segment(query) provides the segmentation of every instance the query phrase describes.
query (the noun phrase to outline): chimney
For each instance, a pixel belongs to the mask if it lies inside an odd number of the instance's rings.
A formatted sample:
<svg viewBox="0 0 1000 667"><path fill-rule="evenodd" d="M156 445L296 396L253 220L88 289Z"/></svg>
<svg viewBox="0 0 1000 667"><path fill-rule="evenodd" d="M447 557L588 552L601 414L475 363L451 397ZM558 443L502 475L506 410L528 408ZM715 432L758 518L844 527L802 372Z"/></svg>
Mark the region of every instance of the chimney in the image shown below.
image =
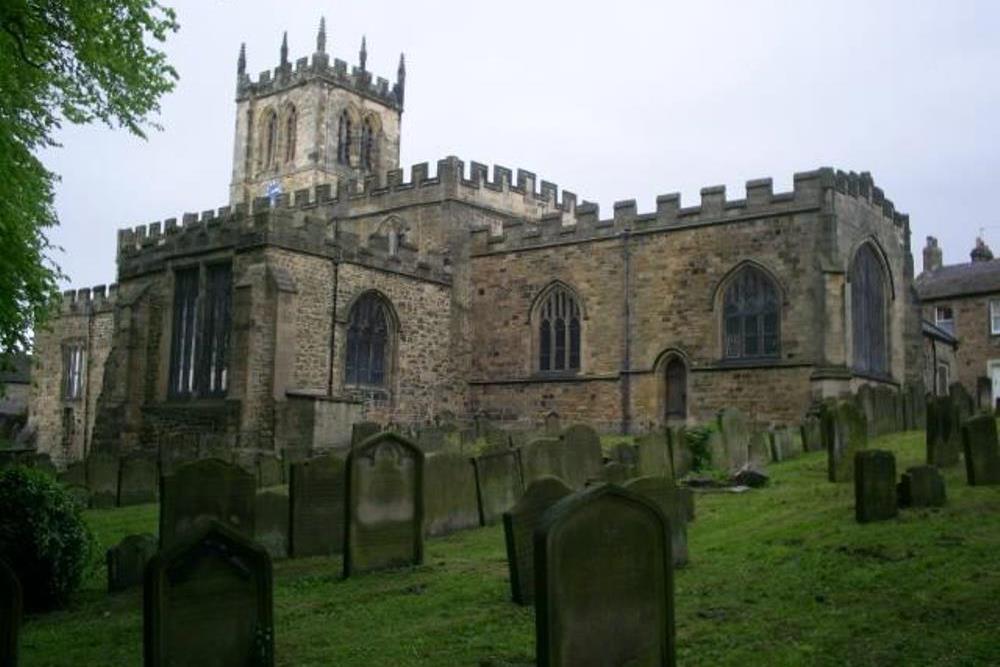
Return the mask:
<svg viewBox="0 0 1000 667"><path fill-rule="evenodd" d="M970 253L970 255L972 262L980 262L989 261L994 259L993 253L989 247L981 237L977 237L975 247Z"/></svg>
<svg viewBox="0 0 1000 667"><path fill-rule="evenodd" d="M941 268L942 264L942 251L936 238L932 236L927 236L926 245L923 251L923 272L933 272Z"/></svg>

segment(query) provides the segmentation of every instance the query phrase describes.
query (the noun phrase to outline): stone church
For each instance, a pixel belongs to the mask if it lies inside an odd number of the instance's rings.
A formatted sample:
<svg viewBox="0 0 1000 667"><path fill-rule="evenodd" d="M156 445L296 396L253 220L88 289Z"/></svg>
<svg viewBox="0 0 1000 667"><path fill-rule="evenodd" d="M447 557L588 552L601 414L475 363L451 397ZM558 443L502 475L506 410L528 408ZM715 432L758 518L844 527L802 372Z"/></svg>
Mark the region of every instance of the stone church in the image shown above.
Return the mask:
<svg viewBox="0 0 1000 667"><path fill-rule="evenodd" d="M447 158L405 170L398 164L407 70L401 56L394 83L369 72L363 45L356 67L328 56L322 25L313 55L292 61L283 43L277 67L251 78L241 49L237 69L234 155L228 206L121 230L117 240L117 285L66 292L60 317L37 335L31 415L40 448L62 463L94 451L120 452L155 447L169 437L212 434L231 446L256 449L343 446L355 421L370 420L406 426L486 417L510 428L534 428L551 418L590 423L603 432L640 433L672 421L694 423L709 419L723 406L735 406L762 423L797 423L815 401L873 383L899 387L923 383L923 353L908 221L867 175L822 168L795 174L791 192L774 192L770 178L749 181L744 196L729 199L724 187L704 187L698 203L682 203L677 193L657 196L655 211L639 212L634 200L616 202L612 214L529 172Z"/></svg>

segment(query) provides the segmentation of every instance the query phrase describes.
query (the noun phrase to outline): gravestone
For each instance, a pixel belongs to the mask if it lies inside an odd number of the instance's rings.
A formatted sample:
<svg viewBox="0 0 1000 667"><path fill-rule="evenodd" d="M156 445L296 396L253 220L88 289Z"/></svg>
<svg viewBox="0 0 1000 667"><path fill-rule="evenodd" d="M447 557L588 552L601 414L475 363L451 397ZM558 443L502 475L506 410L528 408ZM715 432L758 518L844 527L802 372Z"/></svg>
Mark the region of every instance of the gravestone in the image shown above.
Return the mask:
<svg viewBox="0 0 1000 667"><path fill-rule="evenodd" d="M764 471L771 460L771 446L769 436L767 432L759 430L754 430L750 436L747 452L748 463L751 468L758 471Z"/></svg>
<svg viewBox="0 0 1000 667"><path fill-rule="evenodd" d="M284 447L281 452L280 458L282 463L283 479L290 482L291 476L291 466L296 463L306 461L313 457L314 453L310 447ZM318 451L315 455L319 455Z"/></svg>
<svg viewBox="0 0 1000 667"><path fill-rule="evenodd" d="M902 476L901 480L897 486L897 494L899 507L939 507L944 505L946 499L944 479L937 467L929 465L910 467Z"/></svg>
<svg viewBox="0 0 1000 667"><path fill-rule="evenodd" d="M145 456L130 456L122 459L119 473L118 496L118 506L128 506L156 502L158 496L159 476L159 471L157 462L154 458Z"/></svg>
<svg viewBox="0 0 1000 667"><path fill-rule="evenodd" d="M808 452L819 451L823 450L822 433L820 418L816 415L809 414L803 420L801 426L801 439L804 451Z"/></svg>
<svg viewBox="0 0 1000 667"><path fill-rule="evenodd" d="M119 468L119 459L113 455L102 453L91 453L86 460L87 487L91 493L91 508L110 508L116 505L118 494Z"/></svg>
<svg viewBox="0 0 1000 667"><path fill-rule="evenodd" d="M552 412L545 417L544 428L545 434L551 436L558 436L561 430L561 424L559 414Z"/></svg>
<svg viewBox="0 0 1000 667"><path fill-rule="evenodd" d="M832 482L851 482L855 477L854 470L855 454L867 448L867 435L868 431L865 417L852 401L840 401L832 411L829 428L833 430L829 436L828 463L828 479Z"/></svg>
<svg viewBox="0 0 1000 667"><path fill-rule="evenodd" d="M962 428L963 445L968 484L976 486L1000 484L1000 448L997 435L996 420L992 415L980 415L966 421Z"/></svg>
<svg viewBox="0 0 1000 667"><path fill-rule="evenodd" d="M961 438L958 416L952 396L941 396L937 397L928 397L926 413L926 445L927 463L941 467L947 467L957 464L960 458Z"/></svg>
<svg viewBox="0 0 1000 667"><path fill-rule="evenodd" d="M862 523L885 520L895 517L898 513L897 504L895 458L891 452L882 450L863 450L855 453L854 470L855 500L855 513L857 522Z"/></svg>
<svg viewBox="0 0 1000 667"><path fill-rule="evenodd" d="M654 432L638 437L636 441L638 456L638 476L673 476L671 461L670 450L665 432Z"/></svg>
<svg viewBox="0 0 1000 667"><path fill-rule="evenodd" d="M161 477L159 532L161 550L169 548L199 524L213 519L221 522L250 539L254 536L254 501L257 487L255 477L237 466L218 459L207 459L179 465L173 474Z"/></svg>
<svg viewBox="0 0 1000 667"><path fill-rule="evenodd" d="M677 489L680 504L684 509L685 517L688 523L695 521L695 502L693 489L687 486L681 486Z"/></svg>
<svg viewBox="0 0 1000 667"><path fill-rule="evenodd" d="M448 432L443 428L435 426L429 426L420 429L417 434L417 445L426 453L434 452L445 448L447 436Z"/></svg>
<svg viewBox="0 0 1000 667"><path fill-rule="evenodd" d="M416 445L394 433L383 432L366 440L349 453L347 461L347 515L345 538L344 576L348 577L355 573L397 566L420 564L423 558L423 475L424 455Z"/></svg>
<svg viewBox="0 0 1000 667"><path fill-rule="evenodd" d="M771 429L769 433L772 457L772 460L776 462L785 461L799 457L802 453L802 443L801 436L788 427L781 426Z"/></svg>
<svg viewBox="0 0 1000 667"><path fill-rule="evenodd" d="M288 558L289 552L289 527L290 519L289 494L284 491L269 490L257 492L255 499L254 522L254 541L265 549L273 560Z"/></svg>
<svg viewBox="0 0 1000 667"><path fill-rule="evenodd" d="M158 552L158 541L156 537L150 534L137 534L125 537L116 545L108 549L106 553L107 581L109 593L115 593L142 585L145 568L150 559Z"/></svg>
<svg viewBox="0 0 1000 667"><path fill-rule="evenodd" d="M160 475L171 475L181 465L198 460L198 438L193 434L183 434L160 440L159 453Z"/></svg>
<svg viewBox="0 0 1000 667"><path fill-rule="evenodd" d="M86 487L86 466L82 461L68 464L64 471L58 474L57 478L66 486L79 486Z"/></svg>
<svg viewBox="0 0 1000 667"><path fill-rule="evenodd" d="M637 476L634 466L628 466L616 461L612 461L604 464L601 479L606 482L620 484Z"/></svg>
<svg viewBox="0 0 1000 667"><path fill-rule="evenodd" d="M693 464L693 456L686 437L686 428L683 426L672 426L667 428L668 444L670 452L671 470L674 479L680 479L690 472Z"/></svg>
<svg viewBox="0 0 1000 667"><path fill-rule="evenodd" d="M336 455L329 453L308 460L292 464L290 470L290 552L293 557L326 556L344 553L344 526L347 494L345 461Z"/></svg>
<svg viewBox="0 0 1000 667"><path fill-rule="evenodd" d="M572 488L581 488L589 478L599 475L603 460L603 455L599 435L589 426L578 424L568 427L562 437L566 450L567 459L566 470L566 476L562 479Z"/></svg>
<svg viewBox="0 0 1000 667"><path fill-rule="evenodd" d="M867 432L869 439L878 435L877 429L878 421L876 413L875 396L874 388L868 384L864 384L859 387L855 396L855 404L864 416L867 427Z"/></svg>
<svg viewBox="0 0 1000 667"><path fill-rule="evenodd" d="M611 450L611 460L630 466L634 466L638 465L639 458L638 447L626 443L616 443Z"/></svg>
<svg viewBox="0 0 1000 667"><path fill-rule="evenodd" d="M520 457L520 450L507 450L480 456L473 460L477 490L477 500L481 525L489 525L499 520L504 512L509 510L519 500L524 488L521 472Z"/></svg>
<svg viewBox="0 0 1000 667"><path fill-rule="evenodd" d="M260 487L260 483L257 465L257 454L254 450L240 449L232 452L227 460L255 478L257 483Z"/></svg>
<svg viewBox="0 0 1000 667"><path fill-rule="evenodd" d="M688 561L687 532L687 509L681 500L678 487L669 479L665 477L657 477L648 476L634 479L623 485L627 489L653 502L661 511L667 520L671 543L672 561L675 568L684 566Z"/></svg>
<svg viewBox="0 0 1000 667"><path fill-rule="evenodd" d="M503 514L503 521L512 596L514 603L525 605L530 604L534 599L534 552L533 533L539 523L544 512L559 500L571 494L572 490L560 479L549 476L537 480L530 484L524 494L511 509Z"/></svg>
<svg viewBox="0 0 1000 667"><path fill-rule="evenodd" d="M272 562L266 551L242 534L217 521L210 521L152 558L146 570L143 607L144 666L161 667L188 665L211 665L219 667L274 667L274 654Z"/></svg>
<svg viewBox="0 0 1000 667"><path fill-rule="evenodd" d="M426 456L424 463L424 527L426 535L441 536L454 532L479 526L480 522L475 472L472 462L467 457L454 453L438 452Z"/></svg>
<svg viewBox="0 0 1000 667"><path fill-rule="evenodd" d="M546 511L534 535L536 588L535 592L536 657L539 667L575 667L585 665L622 665L675 666L673 575L670 540L664 515L652 502L614 485L602 485L565 497Z"/></svg>
<svg viewBox="0 0 1000 667"><path fill-rule="evenodd" d="M715 458L716 452L713 452L713 466L727 472L732 472L741 468L747 464L752 433L749 422L742 412L734 408L726 408L720 411L717 419L721 448L718 452L720 459Z"/></svg>
<svg viewBox="0 0 1000 667"><path fill-rule="evenodd" d="M975 414L975 403L972 396L964 385L958 381L949 385L949 394L952 400L956 414L956 428L960 429L964 421Z"/></svg>
<svg viewBox="0 0 1000 667"><path fill-rule="evenodd" d="M0 559L0 667L14 667L18 664L19 634L22 621L23 607L22 589L16 576L7 564Z"/></svg>
<svg viewBox="0 0 1000 667"><path fill-rule="evenodd" d="M711 430L708 433L705 443L705 448L709 457L711 467L721 470L728 469L728 456L726 450L725 441L722 433L717 430Z"/></svg>
<svg viewBox="0 0 1000 667"><path fill-rule="evenodd" d="M567 477L569 473L568 466L568 457L564 441L557 438L546 438L532 440L521 448L520 455L524 481L525 485L547 476L555 476L568 483Z"/></svg>
<svg viewBox="0 0 1000 667"><path fill-rule="evenodd" d="M369 438L381 432L381 428L378 423L367 421L352 424L351 448L354 448Z"/></svg>
<svg viewBox="0 0 1000 667"><path fill-rule="evenodd" d="M874 389L875 415L876 422L875 429L876 434L881 435L896 432L901 430L898 422L897 397L899 392L887 386L879 386Z"/></svg>
<svg viewBox="0 0 1000 667"><path fill-rule="evenodd" d="M269 454L261 454L256 459L256 470L259 487L266 488L283 485L284 481L283 467L281 460L276 456Z"/></svg>

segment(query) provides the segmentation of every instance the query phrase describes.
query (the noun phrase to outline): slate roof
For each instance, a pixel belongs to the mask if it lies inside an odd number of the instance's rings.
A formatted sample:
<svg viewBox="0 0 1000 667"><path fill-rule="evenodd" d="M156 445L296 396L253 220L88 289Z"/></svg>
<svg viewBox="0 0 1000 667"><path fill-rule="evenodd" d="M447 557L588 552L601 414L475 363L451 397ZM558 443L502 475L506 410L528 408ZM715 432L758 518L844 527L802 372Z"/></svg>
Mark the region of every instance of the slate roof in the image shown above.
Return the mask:
<svg viewBox="0 0 1000 667"><path fill-rule="evenodd" d="M959 341L954 335L927 320L922 320L922 328L924 335L937 339L957 347Z"/></svg>
<svg viewBox="0 0 1000 667"><path fill-rule="evenodd" d="M949 297L962 296L995 292L1000 293L1000 259L943 266L930 273L926 272L917 277L915 284L920 300L931 300Z"/></svg>

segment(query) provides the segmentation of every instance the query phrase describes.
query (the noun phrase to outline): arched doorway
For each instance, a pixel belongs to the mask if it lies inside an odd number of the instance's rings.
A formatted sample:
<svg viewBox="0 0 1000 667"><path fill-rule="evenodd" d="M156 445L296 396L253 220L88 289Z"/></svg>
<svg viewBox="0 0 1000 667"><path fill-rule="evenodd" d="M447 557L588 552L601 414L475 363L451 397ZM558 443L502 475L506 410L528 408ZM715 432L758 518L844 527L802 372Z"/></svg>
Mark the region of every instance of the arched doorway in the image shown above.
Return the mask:
<svg viewBox="0 0 1000 667"><path fill-rule="evenodd" d="M687 368L682 358L676 355L669 358L665 366L664 376L665 382L665 422L685 421L687 417Z"/></svg>

